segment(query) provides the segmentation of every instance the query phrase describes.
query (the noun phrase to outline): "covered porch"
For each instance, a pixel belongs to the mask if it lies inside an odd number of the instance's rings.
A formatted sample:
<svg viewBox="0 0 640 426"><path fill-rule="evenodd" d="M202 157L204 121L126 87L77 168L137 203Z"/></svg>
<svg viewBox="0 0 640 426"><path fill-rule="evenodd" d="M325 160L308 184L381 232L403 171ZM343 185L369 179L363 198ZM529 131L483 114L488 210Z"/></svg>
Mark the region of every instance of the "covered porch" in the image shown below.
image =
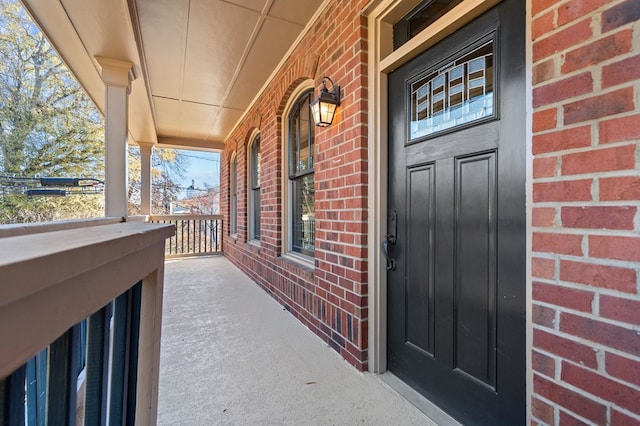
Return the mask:
<svg viewBox="0 0 640 426"><path fill-rule="evenodd" d="M637 1L399 0L131 0L119 1L21 0L105 116L105 219L97 226L48 225L0 238L0 314L0 350L0 418L22 419L30 358L46 345L61 355L51 362L59 371L50 402L49 424L68 424L76 410L77 342L95 350L87 359L87 383L95 387L85 411L103 423L168 424L425 423L425 397L391 391L385 382L403 370L389 337L412 352L400 360L417 367L403 378L464 424L640 424L640 223L638 216L640 185L639 11ZM167 262L167 293L163 290L165 240L177 232L172 226L137 223L127 212L126 167L128 144L139 144L142 155L141 212L150 215L150 154L153 146L221 151L222 257ZM483 72L496 104L490 115L408 140L412 125L428 124L419 80L440 103L444 78L425 79L442 64L470 63L466 56L491 42L494 48ZM316 94L327 89L324 76L336 81L339 107L334 125L316 129L309 113ZM421 21L406 44L396 45L394 37L432 4L450 4L444 15ZM482 191L461 187L462 168L478 166ZM82 343L77 327L89 315L97 337ZM415 271L417 298L407 297L406 271ZM417 333L407 341L406 328L391 329L411 317ZM427 374L412 353L433 361L434 375ZM459 252L484 261L474 274ZM446 171L443 187L435 187L436 160ZM461 372L459 365L480 352L484 357ZM458 83L451 85L451 105L458 106ZM409 199L418 200L430 210L412 210ZM407 184L413 174L422 176L413 191ZM470 90L482 80L466 73ZM110 342L111 317L120 332ZM416 164L391 162L394 158L415 158ZM469 143L459 144L456 132L465 132ZM438 248L432 235L449 235ZM463 321L463 308L480 316ZM465 195L487 194L478 203ZM458 351L462 335L470 350ZM445 201L444 208L433 208L435 198ZM518 179L495 173L510 169ZM437 425L449 420L428 414ZM429 232L412 234L410 225ZM388 315L395 299L397 316Z"/></svg>
<svg viewBox="0 0 640 426"><path fill-rule="evenodd" d="M165 249L168 254L175 229L165 224L150 224L106 218L101 220L4 227L0 233L0 275L3 279L0 295L0 337L6 344L0 351L0 417L7 424L133 424L188 425L207 424L350 424L455 425L459 424L389 373L378 375L361 372L351 366L224 256L214 255L163 259ZM105 307L82 321L99 306Z"/></svg>
<svg viewBox="0 0 640 426"><path fill-rule="evenodd" d="M223 256L205 257L167 260L165 267L165 283L158 411L158 425L241 424L311 425L320 424L348 425L363 424L441 425L456 424L450 417L436 411L430 411L428 417L406 399L388 385L389 376L361 373L343 361L339 355L317 337Z"/></svg>

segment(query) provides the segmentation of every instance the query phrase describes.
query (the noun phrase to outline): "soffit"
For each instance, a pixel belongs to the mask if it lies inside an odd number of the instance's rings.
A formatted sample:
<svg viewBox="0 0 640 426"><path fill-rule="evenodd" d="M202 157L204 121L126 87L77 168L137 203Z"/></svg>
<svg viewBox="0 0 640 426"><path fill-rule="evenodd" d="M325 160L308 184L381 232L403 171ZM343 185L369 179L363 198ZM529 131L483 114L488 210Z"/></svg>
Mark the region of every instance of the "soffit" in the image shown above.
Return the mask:
<svg viewBox="0 0 640 426"><path fill-rule="evenodd" d="M180 145L180 140L207 142L218 149L238 122L312 18L329 0L34 0L23 0L30 12L100 109L104 111L104 88L94 59L95 55L133 62L139 77L132 83L129 114L130 133L135 140L149 142L169 139Z"/></svg>

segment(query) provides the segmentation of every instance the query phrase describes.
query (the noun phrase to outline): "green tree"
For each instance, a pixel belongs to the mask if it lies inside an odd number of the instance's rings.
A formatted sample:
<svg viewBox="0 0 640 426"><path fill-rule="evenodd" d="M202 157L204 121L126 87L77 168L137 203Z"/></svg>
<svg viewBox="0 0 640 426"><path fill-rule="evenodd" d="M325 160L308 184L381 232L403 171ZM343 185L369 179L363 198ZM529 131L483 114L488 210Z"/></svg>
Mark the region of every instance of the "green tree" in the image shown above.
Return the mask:
<svg viewBox="0 0 640 426"><path fill-rule="evenodd" d="M41 32L30 19L17 0L0 0L0 123L0 175L26 177L87 177L104 179L104 127L101 115ZM103 215L104 195L85 195L60 198L32 198L0 187L0 223L44 221Z"/></svg>
<svg viewBox="0 0 640 426"><path fill-rule="evenodd" d="M151 214L169 214L171 202L177 200L182 189L179 183L186 173L189 163L188 157L181 154L180 150L164 148L154 148L151 161L152 171L152 196ZM132 145L129 149L129 163L128 167L129 181L128 193L129 197L129 214L140 214L140 178L141 174L140 153L139 148Z"/></svg>

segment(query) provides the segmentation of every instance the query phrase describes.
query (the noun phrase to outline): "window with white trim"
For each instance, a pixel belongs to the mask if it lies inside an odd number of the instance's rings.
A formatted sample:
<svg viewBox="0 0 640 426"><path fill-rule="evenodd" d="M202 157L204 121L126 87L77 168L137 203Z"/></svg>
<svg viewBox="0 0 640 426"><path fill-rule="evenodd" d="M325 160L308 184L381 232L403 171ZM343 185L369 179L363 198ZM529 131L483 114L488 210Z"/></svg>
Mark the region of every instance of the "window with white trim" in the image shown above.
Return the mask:
<svg viewBox="0 0 640 426"><path fill-rule="evenodd" d="M248 196L249 206L249 240L260 240L260 218L261 202L260 204L261 166L260 134L256 134L253 138L249 146L248 152L249 166L248 186L249 192Z"/></svg>

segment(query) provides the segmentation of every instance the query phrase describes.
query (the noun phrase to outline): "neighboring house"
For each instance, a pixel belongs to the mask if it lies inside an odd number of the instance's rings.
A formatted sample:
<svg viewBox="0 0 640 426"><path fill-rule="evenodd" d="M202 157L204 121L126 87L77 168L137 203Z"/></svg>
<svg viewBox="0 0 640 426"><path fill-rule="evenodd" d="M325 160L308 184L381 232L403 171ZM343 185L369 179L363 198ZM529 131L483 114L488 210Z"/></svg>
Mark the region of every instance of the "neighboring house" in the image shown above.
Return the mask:
<svg viewBox="0 0 640 426"><path fill-rule="evenodd" d="M640 264L638 143L640 139L640 6L636 0L453 0L449 2L410 0L285 0L160 2L130 0L108 10L96 0L74 4L44 0L23 0L105 115L108 129L124 129L124 136L115 142L107 131L107 144L133 140L171 146L218 149L223 153L220 200L225 223L224 254L351 364L362 371L391 372L464 424L640 424ZM340 87L341 101L330 127L314 127L309 107L324 86L331 92L333 84ZM129 105L129 115L105 101L105 97ZM107 166L107 190L120 172Z"/></svg>
<svg viewBox="0 0 640 426"><path fill-rule="evenodd" d="M213 188L206 190L187 190L187 195L185 198L171 202L170 210L171 214L191 214L212 215L216 215L220 214L219 203L219 192L218 188Z"/></svg>

